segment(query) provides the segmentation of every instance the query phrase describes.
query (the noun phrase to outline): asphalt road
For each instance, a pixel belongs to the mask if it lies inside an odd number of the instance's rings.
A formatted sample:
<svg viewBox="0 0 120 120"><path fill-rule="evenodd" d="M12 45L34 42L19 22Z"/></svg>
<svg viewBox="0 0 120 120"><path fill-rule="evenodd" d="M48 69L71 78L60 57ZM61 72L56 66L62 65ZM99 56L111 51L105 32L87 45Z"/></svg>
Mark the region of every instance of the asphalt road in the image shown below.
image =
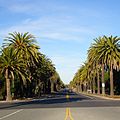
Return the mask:
<svg viewBox="0 0 120 120"><path fill-rule="evenodd" d="M90 97L80 94L79 95L75 93L66 91L62 91L60 92L55 94L54 97L44 98L45 99L40 99L24 102L4 103L0 103L0 120L119 120L120 118L120 101L112 100L108 100L102 99L95 97ZM67 94L67 99L66 97Z"/></svg>

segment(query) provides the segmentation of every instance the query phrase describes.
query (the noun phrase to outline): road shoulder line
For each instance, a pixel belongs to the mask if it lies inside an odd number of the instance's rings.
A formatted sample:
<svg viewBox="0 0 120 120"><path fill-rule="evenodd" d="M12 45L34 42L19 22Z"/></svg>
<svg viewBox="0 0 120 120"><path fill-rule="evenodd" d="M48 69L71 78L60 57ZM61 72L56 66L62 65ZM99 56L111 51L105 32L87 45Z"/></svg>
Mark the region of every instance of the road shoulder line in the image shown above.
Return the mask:
<svg viewBox="0 0 120 120"><path fill-rule="evenodd" d="M0 120L7 118L13 115L22 111L24 109L19 109L21 110L18 110L14 112L4 116L0 118Z"/></svg>

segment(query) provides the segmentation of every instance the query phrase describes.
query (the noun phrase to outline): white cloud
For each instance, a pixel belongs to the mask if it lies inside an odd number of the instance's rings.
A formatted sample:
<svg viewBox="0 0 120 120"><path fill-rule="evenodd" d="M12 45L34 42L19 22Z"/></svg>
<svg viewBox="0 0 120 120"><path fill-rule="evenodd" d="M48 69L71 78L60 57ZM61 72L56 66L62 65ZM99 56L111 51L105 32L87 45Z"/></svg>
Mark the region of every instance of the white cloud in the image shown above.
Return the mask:
<svg viewBox="0 0 120 120"><path fill-rule="evenodd" d="M32 10L33 9L33 5L31 4L26 4L28 5L24 4L13 4L9 7L9 11L10 10L14 12L27 12Z"/></svg>
<svg viewBox="0 0 120 120"><path fill-rule="evenodd" d="M38 16L41 12L41 14L44 13L49 13L50 11L52 12L56 12L61 11L59 12L66 10L67 8L63 5L61 6L56 3L58 2L52 2L49 0L45 1L47 0L43 1L45 0L37 0L33 1L25 0L9 0L11 1L7 0L0 0L0 6L1 6L6 9L10 11L8 12L19 13L27 14L32 15L36 15L36 17L38 13Z"/></svg>
<svg viewBox="0 0 120 120"><path fill-rule="evenodd" d="M0 36L6 35L10 32L18 31L21 32L29 32L38 36L40 36L41 39L46 39L46 38L50 40L65 40L76 41L80 41L80 42L84 40L84 36L88 35L88 34L90 35L94 33L94 30L91 28L84 26L86 27L82 26L77 26L77 27L71 24L71 20L68 19L70 18L67 18L63 19L65 18L60 19L62 18L55 18L57 19L50 17L44 17L42 18L41 18L37 20L33 20L29 18L23 21L17 25L12 26L6 29L0 29ZM62 20L64 19L64 21Z"/></svg>
<svg viewBox="0 0 120 120"><path fill-rule="evenodd" d="M28 11L32 11L35 6L33 5L36 5L29 2L26 3L25 1L17 0L18 1L14 0L10 0L12 1L6 0L0 0L0 5L1 7L6 9L10 11L8 12L16 12L21 13L19 12L23 13L26 12L27 14Z"/></svg>

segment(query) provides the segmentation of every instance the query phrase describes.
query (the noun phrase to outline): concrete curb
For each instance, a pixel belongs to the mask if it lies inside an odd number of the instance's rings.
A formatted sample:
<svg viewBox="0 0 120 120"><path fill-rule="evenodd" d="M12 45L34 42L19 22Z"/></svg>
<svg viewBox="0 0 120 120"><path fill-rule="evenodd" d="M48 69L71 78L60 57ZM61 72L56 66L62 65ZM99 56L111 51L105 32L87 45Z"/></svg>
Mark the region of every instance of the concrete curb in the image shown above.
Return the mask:
<svg viewBox="0 0 120 120"><path fill-rule="evenodd" d="M47 96L43 96L39 98L27 98L23 100L15 99L17 100L8 101L10 102L3 100L5 101L0 101L0 103L14 103L27 102L33 101L42 100L49 98L52 98L56 96L54 95L45 95Z"/></svg>
<svg viewBox="0 0 120 120"><path fill-rule="evenodd" d="M115 100L120 101L120 98L112 98L105 96L103 96L95 94L91 94L80 92L78 93L92 97L96 97L108 100Z"/></svg>

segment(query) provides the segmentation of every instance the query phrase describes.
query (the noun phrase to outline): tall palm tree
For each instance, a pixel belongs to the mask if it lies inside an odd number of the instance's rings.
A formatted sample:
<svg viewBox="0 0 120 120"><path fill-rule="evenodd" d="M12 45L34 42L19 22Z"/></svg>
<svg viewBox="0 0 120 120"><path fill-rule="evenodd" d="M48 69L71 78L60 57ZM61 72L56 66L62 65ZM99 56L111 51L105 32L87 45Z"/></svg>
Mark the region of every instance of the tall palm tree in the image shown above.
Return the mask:
<svg viewBox="0 0 120 120"><path fill-rule="evenodd" d="M32 72L31 68L36 67L36 65L38 62L38 51L39 47L35 44L36 42L35 37L27 32L26 33L12 32L14 33L9 33L8 37L6 37L5 41L8 41L3 45L6 47L12 47L14 50L16 55L18 55L15 57L19 58L19 56L25 61L23 61L25 65L26 63L26 71L29 77L28 81L29 80L31 80Z"/></svg>
<svg viewBox="0 0 120 120"><path fill-rule="evenodd" d="M104 71L105 65L109 65L110 71L110 83L111 87L109 88L111 88L110 95L112 96L114 95L113 84L113 65L114 67L114 68L118 68L120 56L119 43L120 38L111 36L109 37L103 36L101 39L101 37L95 41L97 44L96 43L96 47L98 51L98 60L100 64L101 62L102 74L102 82L103 86L102 87L102 91L103 95L105 94L104 77Z"/></svg>
<svg viewBox="0 0 120 120"><path fill-rule="evenodd" d="M95 78L97 73L97 93L100 94L100 86L99 71L99 63L100 63L98 58L99 58L98 50L97 46L99 42L98 43L99 40L98 39L94 39L95 43L91 45L91 46L88 51L88 61L90 68L89 67L90 71L93 71L92 75L93 77L93 85L94 83L93 87L94 85L93 89L95 86ZM103 80L104 82L104 77Z"/></svg>
<svg viewBox="0 0 120 120"><path fill-rule="evenodd" d="M94 39L95 43L93 45L95 49L94 48L95 52L95 58L97 59L93 60L97 62L96 65L100 67L101 65L102 75L102 95L105 95L105 85L104 74L105 70L104 72L105 62L105 49L104 45L106 44L104 39L102 38L104 37L101 37ZM99 87L99 84L98 85Z"/></svg>
<svg viewBox="0 0 120 120"><path fill-rule="evenodd" d="M109 65L110 71L110 94L112 98L114 94L114 88L113 73L113 69L120 69L120 65L119 67L120 61L120 45L119 41L120 43L120 38L116 36L114 37L112 36L108 37L104 36L104 40L106 41L105 48L104 52L105 50L105 62Z"/></svg>
<svg viewBox="0 0 120 120"><path fill-rule="evenodd" d="M45 55L41 54L39 54L39 63L40 64L36 65L40 67L38 68L40 73L39 75L40 77L41 82L42 80L44 92L50 92L50 90L52 86L51 85L53 84L53 80L51 80L55 77L53 77L55 74L56 70L54 66L54 65L51 60L46 57Z"/></svg>
<svg viewBox="0 0 120 120"><path fill-rule="evenodd" d="M87 85L89 80L88 73L88 64L86 63L85 62L83 66L82 66L80 70L81 70L81 80L84 86L84 91L87 91Z"/></svg>
<svg viewBox="0 0 120 120"><path fill-rule="evenodd" d="M14 79L14 75L15 73L19 74L24 82L25 82L26 78L25 77L25 72L24 67L25 69L25 64L23 63L23 59L20 58L20 56L18 60L16 57L16 55L14 49L10 47L6 47L8 48L4 48L2 52L2 55L0 57L0 71L4 76L6 80L6 90L7 92L6 101L11 101L12 99L11 92L11 88L10 81Z"/></svg>

